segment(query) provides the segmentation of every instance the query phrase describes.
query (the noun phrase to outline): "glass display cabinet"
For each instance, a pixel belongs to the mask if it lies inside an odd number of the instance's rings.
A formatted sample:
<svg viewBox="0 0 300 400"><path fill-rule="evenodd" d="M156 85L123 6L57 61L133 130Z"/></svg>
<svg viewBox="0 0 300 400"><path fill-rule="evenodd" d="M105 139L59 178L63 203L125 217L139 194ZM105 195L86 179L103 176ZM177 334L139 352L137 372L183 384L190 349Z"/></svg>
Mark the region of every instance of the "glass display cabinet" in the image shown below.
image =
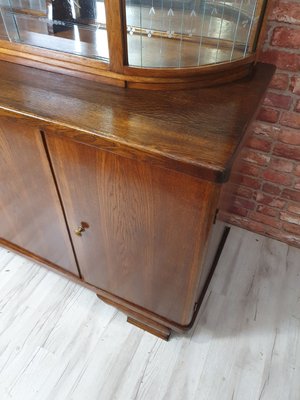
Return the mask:
<svg viewBox="0 0 300 400"><path fill-rule="evenodd" d="M0 30L1 47L7 49L20 59L31 60L37 63L64 68L65 73L78 71L78 64L82 64L87 75L94 74L113 84L132 87L165 88L195 86L208 86L241 78L250 73L254 64L257 45L262 26L267 0L261 0L105 0L0 0L1 11ZM6 39L10 44L2 44Z"/></svg>

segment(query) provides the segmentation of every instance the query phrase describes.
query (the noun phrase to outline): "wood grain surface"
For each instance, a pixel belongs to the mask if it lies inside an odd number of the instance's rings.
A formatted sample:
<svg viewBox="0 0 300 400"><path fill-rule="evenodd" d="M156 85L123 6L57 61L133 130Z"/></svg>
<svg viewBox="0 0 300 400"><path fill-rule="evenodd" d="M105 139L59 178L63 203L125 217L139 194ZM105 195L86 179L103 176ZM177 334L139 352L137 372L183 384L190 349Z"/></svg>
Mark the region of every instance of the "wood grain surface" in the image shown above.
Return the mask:
<svg viewBox="0 0 300 400"><path fill-rule="evenodd" d="M222 181L226 180L243 135L260 102L275 68L268 65L258 65L253 78L215 88L187 90L172 92L164 91L152 92L140 90L115 88L88 81L34 69L5 62L0 62L0 108L17 111L20 118L25 115L37 118L36 123L42 128L55 124L61 134L89 144L131 158L145 160L152 164L184 172L191 175L214 181Z"/></svg>
<svg viewBox="0 0 300 400"><path fill-rule="evenodd" d="M55 264L76 275L78 272L64 217L40 133L35 127L29 124L23 125L13 118L0 116L0 196L1 200L0 207L0 239L3 239Z"/></svg>
<svg viewBox="0 0 300 400"><path fill-rule="evenodd" d="M181 325L188 325L191 321L194 311L194 305L197 300L199 279L202 271L201 267L215 213L220 187L216 184L175 172L153 167L146 163L131 160L84 145L45 133L51 160L66 213L68 224L73 234L73 243L84 281ZM74 231L80 224L87 227L80 237Z"/></svg>

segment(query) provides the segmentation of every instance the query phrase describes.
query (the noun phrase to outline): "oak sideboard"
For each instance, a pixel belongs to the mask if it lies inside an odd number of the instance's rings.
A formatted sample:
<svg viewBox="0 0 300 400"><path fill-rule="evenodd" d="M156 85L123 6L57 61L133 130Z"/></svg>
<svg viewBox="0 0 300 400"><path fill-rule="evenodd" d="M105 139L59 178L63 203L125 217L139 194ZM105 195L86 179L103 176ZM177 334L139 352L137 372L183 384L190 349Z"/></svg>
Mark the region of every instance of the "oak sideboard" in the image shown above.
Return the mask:
<svg viewBox="0 0 300 400"><path fill-rule="evenodd" d="M167 340L171 330L182 332L192 327L211 276L220 244L224 238L224 225L216 218L222 185L228 180L232 165L243 144L248 125L254 116L273 72L273 66L257 64L252 76L217 87L188 89L175 91L150 91L121 88L0 60L0 244L24 255L91 289L102 299L126 313L130 322Z"/></svg>

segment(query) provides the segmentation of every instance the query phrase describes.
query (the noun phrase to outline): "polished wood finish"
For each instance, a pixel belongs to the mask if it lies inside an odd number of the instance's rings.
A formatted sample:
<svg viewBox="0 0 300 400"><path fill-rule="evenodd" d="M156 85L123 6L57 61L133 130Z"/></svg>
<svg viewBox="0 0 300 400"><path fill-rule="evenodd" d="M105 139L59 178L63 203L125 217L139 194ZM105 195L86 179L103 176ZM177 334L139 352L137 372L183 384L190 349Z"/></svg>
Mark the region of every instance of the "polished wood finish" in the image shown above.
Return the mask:
<svg viewBox="0 0 300 400"><path fill-rule="evenodd" d="M124 65L128 64L127 55L127 45L126 38L127 36L126 27L124 23L125 19L125 2L120 0L111 0L105 2L106 17L106 21L108 36L109 51L110 61L110 70L114 72L122 74L124 70Z"/></svg>
<svg viewBox="0 0 300 400"><path fill-rule="evenodd" d="M28 118L40 128L53 130L56 134L133 159L146 161L152 165L175 170L207 180L221 182L226 181L230 172L232 163L238 151L240 143L246 131L247 125L255 112L273 74L274 66L259 64L251 80L247 79L215 88L187 90L178 92L146 92L139 90L126 90L93 83L88 81L37 70L5 62L0 62L0 107L12 110L23 123Z"/></svg>
<svg viewBox="0 0 300 400"><path fill-rule="evenodd" d="M0 238L18 246L52 263L60 266L75 275L79 274L77 268L61 206L44 148L43 142L39 131L28 123L24 125L19 123L15 118L5 116L7 114L0 109L0 179L1 183L0 188L1 207L0 212Z"/></svg>
<svg viewBox="0 0 300 400"><path fill-rule="evenodd" d="M61 138L46 134L47 145L63 202L69 227L72 231L83 222L89 226L80 238L73 233L73 240L83 279L87 282L181 325L188 325L193 315L194 305L197 301L197 287L201 270L201 263L208 240L209 231L214 218L220 186L175 172L153 167L147 163L127 159Z"/></svg>
<svg viewBox="0 0 300 400"><path fill-rule="evenodd" d="M21 161L38 153L40 158L29 178L34 180L38 170L40 175L46 169L45 183L51 187L53 199L44 189L43 211L48 215L48 200L60 212L70 250L72 246L81 272L80 277L71 273L59 262L28 246L11 239L5 230L1 243L43 263L88 287L130 316L132 322L166 339L169 329L181 332L192 327L214 268L213 258L221 238L223 244L222 226L214 225L221 186L228 178L232 163L240 149L247 127L271 78L273 67L259 64L251 81L245 80L217 88L188 90L177 92L148 92L130 89L126 90L4 62L0 62L0 118L3 124L12 120L8 137L15 156L10 161L12 168L5 173L11 179L4 184L4 190L15 179L14 185L20 193L44 187L39 174L34 185L30 182L24 187L19 182L21 171L14 172L13 167L17 154L22 153ZM51 216L51 223L41 226L43 237L53 236L57 224ZM19 134L21 143L32 135L34 139L28 149L20 144L12 145ZM20 213L26 211L26 202L19 203ZM4 148L3 153L8 157L11 149ZM38 203L35 211L40 212L42 205ZM9 222L5 222L5 229L9 230ZM11 126L22 127L20 132ZM62 239L58 245L64 245Z"/></svg>
<svg viewBox="0 0 300 400"><path fill-rule="evenodd" d="M70 280L79 284L96 293L99 298L105 302L117 308L127 315L131 315L135 319L143 321L144 325L143 329L147 331L146 326L150 325L149 320L152 324L157 324L165 328L179 333L183 333L192 328L197 316L218 261L228 234L228 229L225 229L220 242L218 242L219 237L213 238L213 231L209 240L209 247L207 253L210 254L214 249L216 253L204 286L202 291L195 305L192 319L190 324L186 326L180 325L166 318L162 317L143 308L138 305L129 302L95 286L88 283L81 278L52 263L13 244L3 239L0 239L0 245L31 260L33 260Z"/></svg>

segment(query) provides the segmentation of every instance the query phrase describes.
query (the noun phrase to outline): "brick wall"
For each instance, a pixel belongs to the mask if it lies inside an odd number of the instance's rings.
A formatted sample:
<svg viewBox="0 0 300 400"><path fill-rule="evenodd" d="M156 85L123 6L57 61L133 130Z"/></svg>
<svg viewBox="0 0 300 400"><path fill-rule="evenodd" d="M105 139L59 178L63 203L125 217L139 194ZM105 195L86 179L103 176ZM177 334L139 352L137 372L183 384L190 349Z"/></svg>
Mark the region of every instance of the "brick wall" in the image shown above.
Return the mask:
<svg viewBox="0 0 300 400"><path fill-rule="evenodd" d="M234 193L234 198L227 209L220 212L220 218L230 223L280 240L296 246L300 248L300 73L300 0L268 0L273 2L271 12L268 18L268 25L263 47L260 54L260 60L277 65L277 69L257 118L250 128L250 137L241 156L241 160L235 168L230 182L226 189Z"/></svg>

